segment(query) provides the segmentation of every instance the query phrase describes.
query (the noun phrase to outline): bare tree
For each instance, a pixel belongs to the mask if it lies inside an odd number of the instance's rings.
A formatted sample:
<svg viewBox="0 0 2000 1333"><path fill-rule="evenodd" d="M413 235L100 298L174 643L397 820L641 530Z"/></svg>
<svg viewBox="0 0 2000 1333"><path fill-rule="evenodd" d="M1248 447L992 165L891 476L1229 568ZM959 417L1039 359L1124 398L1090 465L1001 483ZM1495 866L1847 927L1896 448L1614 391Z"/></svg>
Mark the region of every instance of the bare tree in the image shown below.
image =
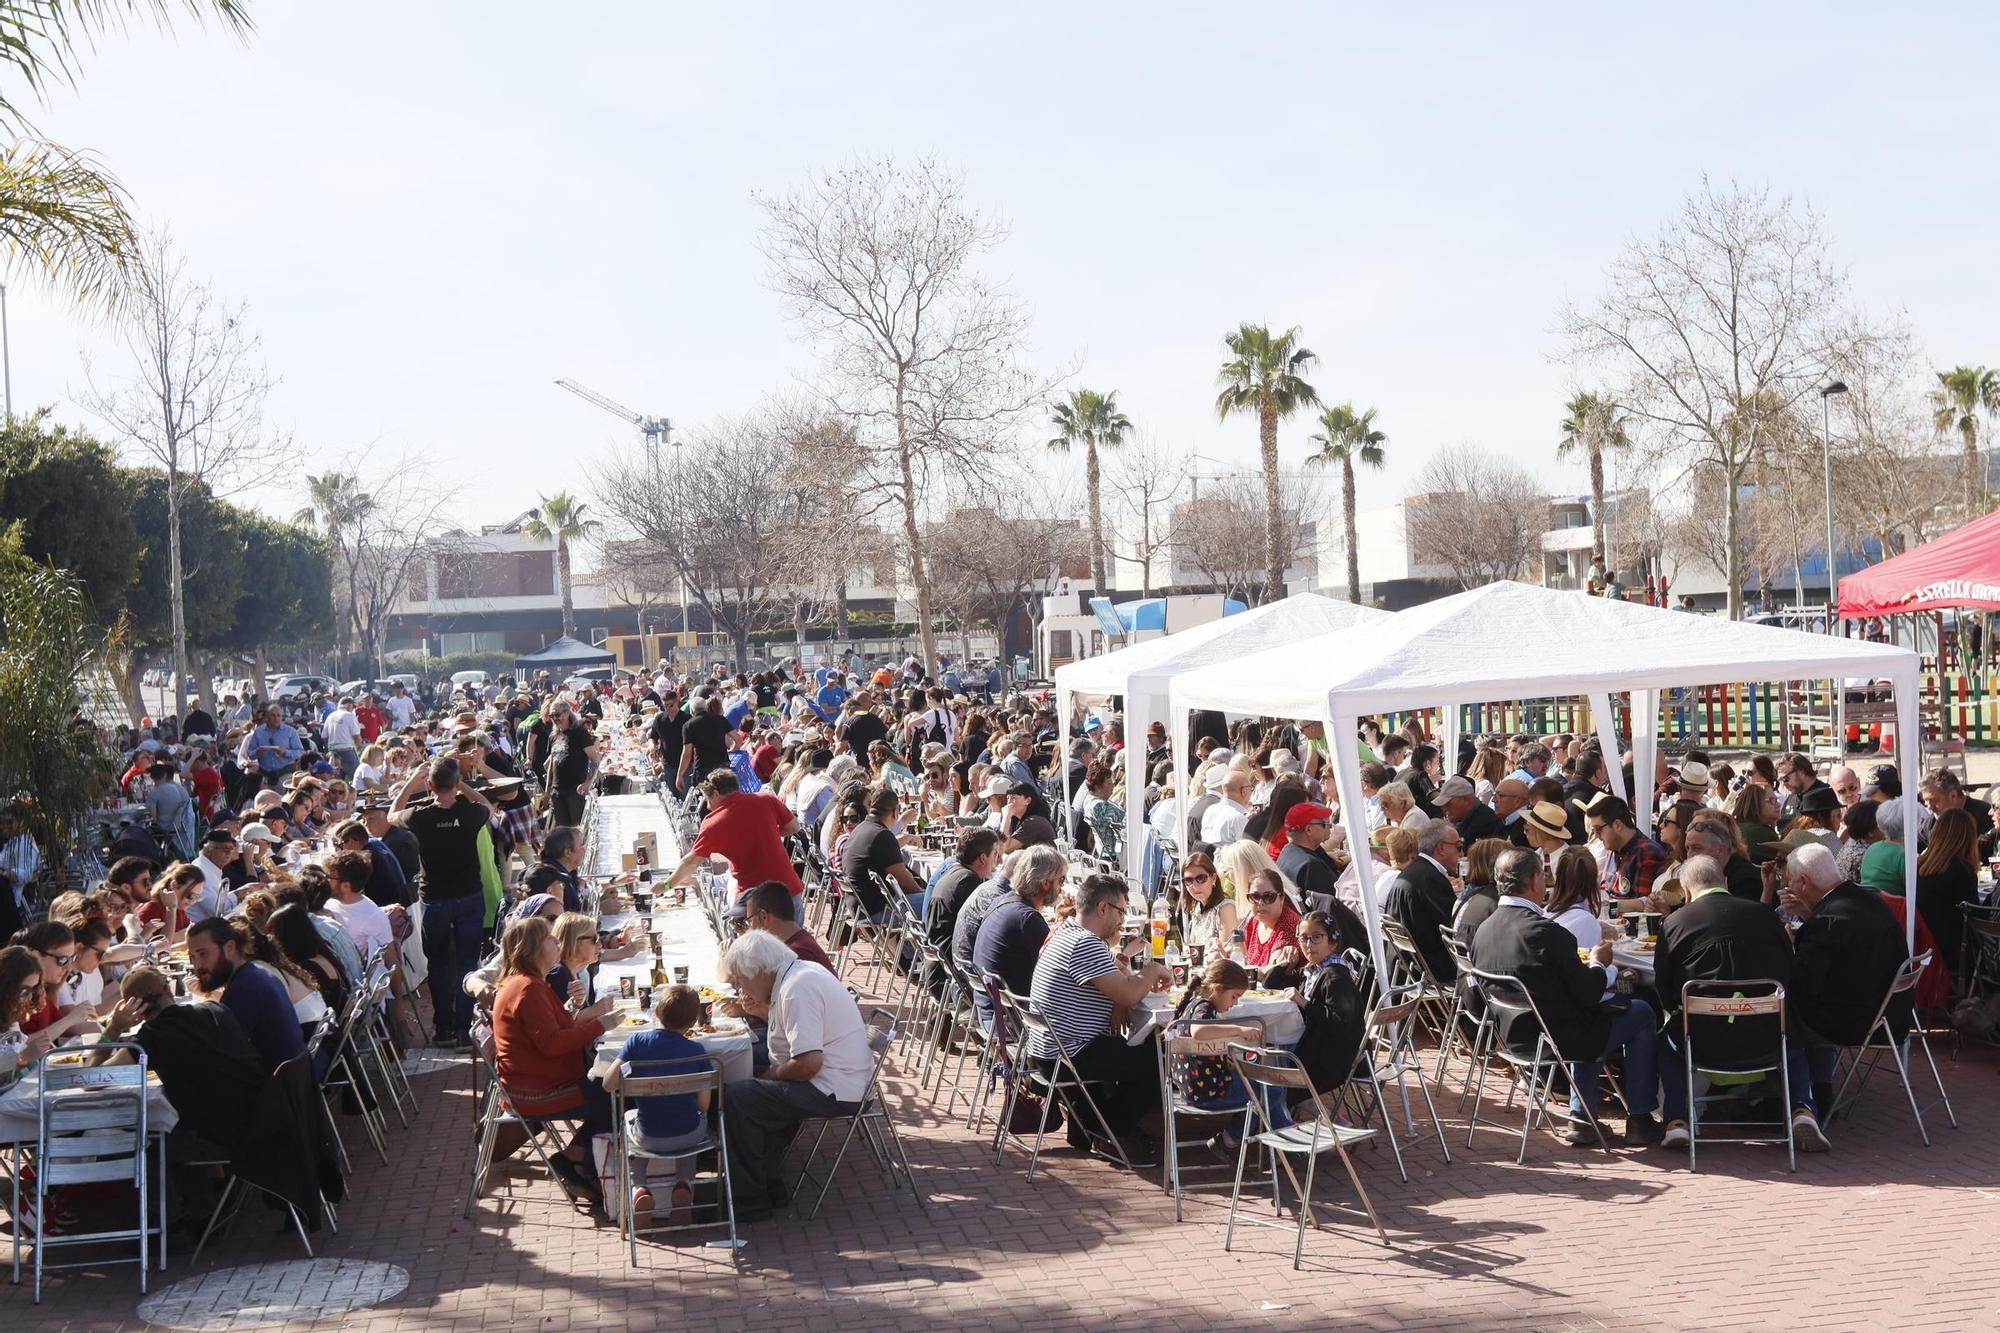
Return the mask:
<svg viewBox="0 0 2000 1333"><path fill-rule="evenodd" d="M998 654L1005 658L1007 622L1019 608L1032 611L1032 594L1066 575L1083 582L1092 576L1088 530L1077 515L1082 502L1076 496L1032 488L990 486L968 491L928 535L937 600L959 625L963 655L971 657L970 632L981 621L992 625Z"/></svg>
<svg viewBox="0 0 2000 1333"><path fill-rule="evenodd" d="M1265 489L1259 474L1239 473L1200 481L1198 494L1172 512L1170 539L1176 562L1193 568L1202 583L1222 595L1255 602L1261 589L1266 602L1279 595L1266 590L1270 558ZM1317 531L1307 516L1324 510L1318 474L1279 473L1278 550L1281 571L1296 567L1312 550Z"/></svg>
<svg viewBox="0 0 2000 1333"><path fill-rule="evenodd" d="M1848 386L1848 394L1832 397L1827 421L1832 439L1837 534L1858 549L1863 537L1877 540L1885 557L1928 539L1953 524L1948 509L1960 496L1958 459L1933 429L1932 410L1920 386L1928 368L1907 327L1895 321L1848 340L1848 352L1833 366L1833 374Z"/></svg>
<svg viewBox="0 0 2000 1333"><path fill-rule="evenodd" d="M261 362L259 339L246 326L244 305L225 306L186 273L185 260L167 236L147 239L136 262L131 321L124 334L135 365L131 377L105 390L91 382L87 406L110 425L130 451L157 464L167 475L170 603L178 715L186 714L190 664L183 586L181 511L195 487L221 499L276 479L295 456L290 437L267 426L262 413L273 381Z"/></svg>
<svg viewBox="0 0 2000 1333"><path fill-rule="evenodd" d="M1549 522L1548 500L1535 476L1519 466L1463 444L1446 450L1430 459L1404 505L1405 527L1414 561L1445 567L1461 588L1469 589L1499 580L1519 578L1526 572Z"/></svg>
<svg viewBox="0 0 2000 1333"><path fill-rule="evenodd" d="M1170 532L1174 501L1184 492L1193 471L1190 454L1171 450L1155 437L1147 436L1128 444L1113 455L1105 479L1115 499L1119 516L1132 522L1131 555L1119 553L1116 541L1108 542L1113 560L1126 559L1141 566L1143 596L1152 596L1155 558Z"/></svg>
<svg viewBox="0 0 2000 1333"><path fill-rule="evenodd" d="M758 196L766 218L763 245L776 289L826 354L829 404L853 426L858 459L851 503L861 521L892 513L900 520L901 559L915 591L917 623L927 661L937 660L925 528L925 501L953 480L993 464L995 452L1011 445L1011 429L1043 400L1047 386L1017 368L1017 355L1026 327L1025 314L972 271L975 261L998 244L1004 232L966 202L962 177L926 159L907 170L882 160L818 175L785 196Z"/></svg>
<svg viewBox="0 0 2000 1333"><path fill-rule="evenodd" d="M691 433L691 446L701 460L701 468L662 469L642 458L614 462L599 474L594 493L613 539L635 548L639 559L658 561L673 569L714 627L731 636L739 669L747 665L751 635L786 623L793 609L789 535L802 518L794 483L797 473L787 439L766 413L718 422Z"/></svg>
<svg viewBox="0 0 2000 1333"><path fill-rule="evenodd" d="M471 539L453 528L447 516L456 493L438 486L427 464L407 459L385 467L365 467L369 485L362 503L351 508L343 550L337 551L334 575L336 611L354 626L368 674L382 673L390 619L414 592L428 602L434 590L428 586L433 566L442 574L455 561L479 558Z"/></svg>
<svg viewBox="0 0 2000 1333"><path fill-rule="evenodd" d="M1702 464L1719 469L1729 615L1739 618L1742 606L1738 497L1782 416L1815 390L1844 351L1847 330L1840 306L1845 279L1832 265L1819 219L1811 211L1762 190L1718 190L1705 180L1655 239L1634 242L1609 271L1607 292L1594 307L1568 309L1563 316L1572 359L1624 373L1628 384L1620 400L1647 429L1656 452L1683 480Z"/></svg>

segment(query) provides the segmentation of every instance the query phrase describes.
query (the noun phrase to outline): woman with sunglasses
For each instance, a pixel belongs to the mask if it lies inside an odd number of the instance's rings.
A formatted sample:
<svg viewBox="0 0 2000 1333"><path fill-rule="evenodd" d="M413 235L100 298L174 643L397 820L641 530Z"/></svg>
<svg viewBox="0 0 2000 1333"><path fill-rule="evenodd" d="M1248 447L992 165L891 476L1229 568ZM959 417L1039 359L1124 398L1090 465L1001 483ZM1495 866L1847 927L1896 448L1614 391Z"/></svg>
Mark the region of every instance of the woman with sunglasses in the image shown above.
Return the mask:
<svg viewBox="0 0 2000 1333"><path fill-rule="evenodd" d="M1224 957L1240 919L1235 901L1223 888L1221 878L1209 853L1196 850L1183 863L1181 872L1182 890L1179 904L1182 920L1182 939L1188 949L1202 948L1209 959Z"/></svg>
<svg viewBox="0 0 2000 1333"><path fill-rule="evenodd" d="M37 1061L54 1045L57 1035L46 1028L25 1034L21 1022L43 1008L45 991L41 961L34 951L26 947L14 946L0 949L0 1087L11 1086L20 1069Z"/></svg>
<svg viewBox="0 0 2000 1333"><path fill-rule="evenodd" d="M80 1003L64 1009L57 1004L57 994L76 962L77 948L74 934L68 926L58 921L44 920L17 934L14 942L26 947L38 958L42 981L41 1003L37 1008L19 1013L18 1021L22 1031L29 1033L48 1032L52 1038L59 1038L93 1023L96 1018L95 1006Z"/></svg>
<svg viewBox="0 0 2000 1333"><path fill-rule="evenodd" d="M1247 895L1251 911L1245 934L1245 961L1247 966L1258 969L1286 969L1299 967L1304 960L1295 931L1302 918L1286 894L1282 877L1276 870L1260 870L1252 880Z"/></svg>

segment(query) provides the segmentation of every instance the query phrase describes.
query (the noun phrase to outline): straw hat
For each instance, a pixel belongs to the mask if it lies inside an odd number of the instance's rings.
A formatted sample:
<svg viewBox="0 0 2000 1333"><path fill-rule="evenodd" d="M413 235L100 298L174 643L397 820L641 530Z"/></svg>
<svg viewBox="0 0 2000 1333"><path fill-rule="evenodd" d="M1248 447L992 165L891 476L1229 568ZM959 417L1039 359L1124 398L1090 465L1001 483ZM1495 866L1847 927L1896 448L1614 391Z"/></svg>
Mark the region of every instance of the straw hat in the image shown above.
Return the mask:
<svg viewBox="0 0 2000 1333"><path fill-rule="evenodd" d="M1551 802L1538 802L1523 813L1522 820L1529 828L1546 836L1567 842L1570 834L1566 816L1561 806Z"/></svg>

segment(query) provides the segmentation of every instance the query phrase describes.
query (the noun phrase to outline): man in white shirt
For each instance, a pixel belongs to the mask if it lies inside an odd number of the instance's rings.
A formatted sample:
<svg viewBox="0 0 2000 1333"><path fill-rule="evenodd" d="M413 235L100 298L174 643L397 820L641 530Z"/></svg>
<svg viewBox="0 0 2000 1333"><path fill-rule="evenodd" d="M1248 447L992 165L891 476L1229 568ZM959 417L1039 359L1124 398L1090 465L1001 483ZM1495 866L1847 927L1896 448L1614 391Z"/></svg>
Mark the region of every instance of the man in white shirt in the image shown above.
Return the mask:
<svg viewBox="0 0 2000 1333"><path fill-rule="evenodd" d="M357 767L361 727L350 696L342 695L323 723L324 736L328 751L343 780L352 781Z"/></svg>
<svg viewBox="0 0 2000 1333"><path fill-rule="evenodd" d="M1220 799L1203 814L1201 824L1201 841L1219 847L1240 839L1250 811L1247 803L1253 782L1249 776L1232 767L1223 769L1219 789L1212 778L1210 788L1217 791Z"/></svg>
<svg viewBox="0 0 2000 1333"><path fill-rule="evenodd" d="M738 1222L762 1220L787 1199L780 1176L785 1151L803 1120L851 1115L868 1091L875 1064L868 1031L852 996L829 970L799 958L786 943L766 931L750 931L733 942L720 962L721 978L738 988L742 1012L767 1021L770 1067L765 1076L731 1083L727 1093L729 1156Z"/></svg>
<svg viewBox="0 0 2000 1333"><path fill-rule="evenodd" d="M415 705L403 684L399 682L394 685L392 695L385 701L384 710L393 729L399 731L408 730L415 718Z"/></svg>
<svg viewBox="0 0 2000 1333"><path fill-rule="evenodd" d="M381 907L366 897L364 891L373 870L372 860L366 852L343 851L333 856L327 866L330 893L324 910L344 927L364 959L394 943L393 927Z"/></svg>
<svg viewBox="0 0 2000 1333"><path fill-rule="evenodd" d="M181 905L191 925L213 916L227 916L237 910L238 902L226 878L226 869L241 853L234 835L224 827L210 828L204 839L200 854L193 863L203 876L204 884L202 891Z"/></svg>

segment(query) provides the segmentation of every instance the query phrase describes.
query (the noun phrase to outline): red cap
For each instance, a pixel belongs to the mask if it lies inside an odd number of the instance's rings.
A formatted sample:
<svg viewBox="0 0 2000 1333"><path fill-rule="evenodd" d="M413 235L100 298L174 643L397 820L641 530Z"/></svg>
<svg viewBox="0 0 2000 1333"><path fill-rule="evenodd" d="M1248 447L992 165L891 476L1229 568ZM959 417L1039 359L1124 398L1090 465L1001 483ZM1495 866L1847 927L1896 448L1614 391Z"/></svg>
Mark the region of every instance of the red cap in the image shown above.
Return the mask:
<svg viewBox="0 0 2000 1333"><path fill-rule="evenodd" d="M1285 816L1284 824L1287 831L1296 830L1315 820L1331 820L1333 813L1329 806L1306 802L1302 802L1289 808Z"/></svg>

